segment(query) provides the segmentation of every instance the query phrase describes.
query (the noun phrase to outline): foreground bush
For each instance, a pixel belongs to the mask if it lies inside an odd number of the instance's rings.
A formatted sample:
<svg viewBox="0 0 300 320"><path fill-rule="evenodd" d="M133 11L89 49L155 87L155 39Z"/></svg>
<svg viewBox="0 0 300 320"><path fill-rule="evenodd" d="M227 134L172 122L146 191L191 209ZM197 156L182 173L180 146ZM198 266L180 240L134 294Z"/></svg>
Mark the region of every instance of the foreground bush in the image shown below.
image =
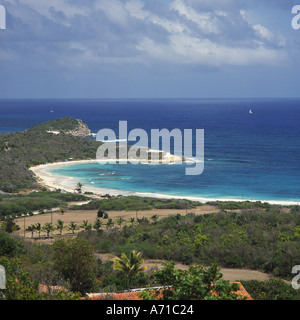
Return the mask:
<svg viewBox="0 0 300 320"><path fill-rule="evenodd" d="M199 265L190 266L188 270L180 270L174 267L174 262L170 262L163 265L163 269L154 273L155 282L165 287L163 290L156 290L152 291L146 290L141 293L142 299L151 300L238 300L242 297L235 293L239 289L239 285L222 279L222 275L215 264L206 269Z"/></svg>
<svg viewBox="0 0 300 320"><path fill-rule="evenodd" d="M282 280L278 279L271 279L264 281L251 280L245 281L241 281L241 282L247 291L251 296L255 300L300 300L300 291L293 289L290 283L287 283Z"/></svg>

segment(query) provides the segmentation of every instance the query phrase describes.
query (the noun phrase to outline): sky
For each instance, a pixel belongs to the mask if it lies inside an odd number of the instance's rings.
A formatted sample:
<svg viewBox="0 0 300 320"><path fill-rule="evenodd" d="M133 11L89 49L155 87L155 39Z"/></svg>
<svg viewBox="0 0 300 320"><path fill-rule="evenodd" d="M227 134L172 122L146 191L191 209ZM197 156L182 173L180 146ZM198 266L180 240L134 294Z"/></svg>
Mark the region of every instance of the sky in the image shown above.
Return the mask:
<svg viewBox="0 0 300 320"><path fill-rule="evenodd" d="M0 98L181 98L247 98L264 97L269 98L300 97L300 29L296 30L292 28L292 9L300 0L80 0L0 0L6 12L6 29L0 30Z"/></svg>

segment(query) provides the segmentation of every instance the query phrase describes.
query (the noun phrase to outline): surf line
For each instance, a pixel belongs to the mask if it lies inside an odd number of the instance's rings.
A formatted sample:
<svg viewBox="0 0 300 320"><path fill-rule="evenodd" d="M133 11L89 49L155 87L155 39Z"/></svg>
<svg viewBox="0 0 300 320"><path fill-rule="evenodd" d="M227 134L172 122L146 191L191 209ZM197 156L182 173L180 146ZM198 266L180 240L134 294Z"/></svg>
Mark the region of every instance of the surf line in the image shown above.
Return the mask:
<svg viewBox="0 0 300 320"><path fill-rule="evenodd" d="M151 129L151 148L149 148L149 139L148 134L144 129L138 128L133 129L128 133L127 121L119 121L119 130L118 139L114 130L107 128L100 129L96 136L96 140L103 143L97 148L96 158L99 163L117 164L172 164L181 164L184 162L190 165L185 168L185 175L199 175L203 173L204 169L204 129L195 129L195 149L193 146L193 129L184 129L183 131L177 128L170 131L167 129ZM174 154L170 153L171 141L173 139ZM135 144L128 146L128 141L136 142ZM190 167L191 162L196 166ZM160 150L160 141L162 146L162 150ZM195 150L195 156L193 156L193 149ZM118 150L118 158L117 155L117 148Z"/></svg>

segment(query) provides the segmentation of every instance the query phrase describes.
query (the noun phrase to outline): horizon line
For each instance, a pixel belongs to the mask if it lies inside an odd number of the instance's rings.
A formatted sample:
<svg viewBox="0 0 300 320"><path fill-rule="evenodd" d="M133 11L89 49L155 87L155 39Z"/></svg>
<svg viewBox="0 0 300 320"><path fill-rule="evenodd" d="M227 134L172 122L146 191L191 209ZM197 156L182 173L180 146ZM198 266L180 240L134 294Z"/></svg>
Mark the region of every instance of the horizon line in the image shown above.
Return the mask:
<svg viewBox="0 0 300 320"><path fill-rule="evenodd" d="M136 97L123 97L119 98L109 97L102 97L93 98L85 97L81 98L77 97L36 97L16 98L12 97L6 98L0 98L0 102L2 100L214 100L223 100L221 99L228 100L243 100L248 99L246 100L255 99L300 99L300 96L291 96L289 97L144 97L140 98Z"/></svg>

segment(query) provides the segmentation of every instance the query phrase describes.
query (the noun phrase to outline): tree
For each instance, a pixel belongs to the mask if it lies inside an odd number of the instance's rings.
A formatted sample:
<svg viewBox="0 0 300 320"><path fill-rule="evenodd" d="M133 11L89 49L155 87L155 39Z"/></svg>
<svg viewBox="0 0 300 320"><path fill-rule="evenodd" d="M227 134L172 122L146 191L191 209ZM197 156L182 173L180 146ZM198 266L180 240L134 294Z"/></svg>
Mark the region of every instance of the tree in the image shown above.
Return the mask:
<svg viewBox="0 0 300 320"><path fill-rule="evenodd" d="M83 185L82 186L81 182L78 182L75 189L78 193L82 193L82 189Z"/></svg>
<svg viewBox="0 0 300 320"><path fill-rule="evenodd" d="M156 223L159 217L156 213L155 215L152 215L151 218L152 222L153 220L153 223Z"/></svg>
<svg viewBox="0 0 300 320"><path fill-rule="evenodd" d="M125 221L126 220L122 217L118 217L116 221L116 222L120 227L121 230L121 226Z"/></svg>
<svg viewBox="0 0 300 320"><path fill-rule="evenodd" d="M81 226L83 229L84 227L84 231L90 231L92 227L92 225L88 223L88 220L83 220L83 222Z"/></svg>
<svg viewBox="0 0 300 320"><path fill-rule="evenodd" d="M149 219L148 218L143 216L142 218L137 218L138 223L141 224L149 224Z"/></svg>
<svg viewBox="0 0 300 320"><path fill-rule="evenodd" d="M112 219L110 218L109 218L106 224L106 227L109 228L113 227L114 225L114 223Z"/></svg>
<svg viewBox="0 0 300 320"><path fill-rule="evenodd" d="M54 227L52 223L45 223L45 224L42 228L45 232L46 230L47 236L49 236L50 232L54 231Z"/></svg>
<svg viewBox="0 0 300 320"><path fill-rule="evenodd" d="M102 221L100 219L96 219L96 221L94 223L93 227L98 233L99 231L100 230L102 225Z"/></svg>
<svg viewBox="0 0 300 320"><path fill-rule="evenodd" d="M40 233L42 229L42 227L40 223L36 223L35 227L36 231L38 231L39 237L40 239Z"/></svg>
<svg viewBox="0 0 300 320"><path fill-rule="evenodd" d="M92 288L93 284L96 279L97 273L97 264L96 259L93 254L93 248L91 244L87 241L82 238L76 238L64 240L58 240L54 242L53 247L53 253L54 269L61 273L65 280L69 281L72 291L78 291L83 294Z"/></svg>
<svg viewBox="0 0 300 320"><path fill-rule="evenodd" d="M98 218L102 218L104 216L105 212L106 211L103 211L100 207L97 212L97 216Z"/></svg>
<svg viewBox="0 0 300 320"><path fill-rule="evenodd" d="M130 224L131 222L131 225L132 227L135 221L135 218L132 217L130 218L129 219Z"/></svg>
<svg viewBox="0 0 300 320"><path fill-rule="evenodd" d="M71 230L74 235L75 230L79 229L78 228L77 224L73 221L71 221L68 226L69 230Z"/></svg>
<svg viewBox="0 0 300 320"><path fill-rule="evenodd" d="M25 269L19 259L16 258L0 257L0 265L4 266L6 273L6 290L0 290L0 296L3 295L4 299L11 300L38 300L39 295L37 289L37 283L31 281L29 272L25 271Z"/></svg>
<svg viewBox="0 0 300 320"><path fill-rule="evenodd" d="M142 257L142 252L137 252L136 250L132 250L129 255L129 257L124 253L121 254L121 258L117 257L116 257L112 260L114 260L113 268L120 271L126 275L128 277L129 281L129 289L130 291L132 277L136 274L142 272L148 268L147 266L141 267L143 266L141 266L144 261Z"/></svg>
<svg viewBox="0 0 300 320"><path fill-rule="evenodd" d="M140 295L145 299L179 300L237 300L241 298L238 294L234 293L239 289L238 283L231 283L223 279L218 267L214 264L208 268L205 268L199 265L191 265L188 270L180 270L174 267L176 263L172 262L169 262L163 265L163 270L155 272L154 277L156 283L158 283L165 288L161 291L146 291Z"/></svg>
<svg viewBox="0 0 300 320"><path fill-rule="evenodd" d="M12 218L8 218L7 220L2 223L1 228L2 230L7 232L9 233L13 233L15 231L20 230L20 227L16 224Z"/></svg>
<svg viewBox="0 0 300 320"><path fill-rule="evenodd" d="M35 225L33 224L29 226L28 226L26 230L27 231L31 232L33 238L33 234L36 229Z"/></svg>
<svg viewBox="0 0 300 320"><path fill-rule="evenodd" d="M60 236L62 233L63 228L64 230L64 222L61 220L57 220L56 229L60 231Z"/></svg>
<svg viewBox="0 0 300 320"><path fill-rule="evenodd" d="M0 256L13 257L15 257L19 255L19 254L22 250L24 246L22 241L10 236L9 234L3 231L0 231ZM1 266L1 262L0 264Z"/></svg>

